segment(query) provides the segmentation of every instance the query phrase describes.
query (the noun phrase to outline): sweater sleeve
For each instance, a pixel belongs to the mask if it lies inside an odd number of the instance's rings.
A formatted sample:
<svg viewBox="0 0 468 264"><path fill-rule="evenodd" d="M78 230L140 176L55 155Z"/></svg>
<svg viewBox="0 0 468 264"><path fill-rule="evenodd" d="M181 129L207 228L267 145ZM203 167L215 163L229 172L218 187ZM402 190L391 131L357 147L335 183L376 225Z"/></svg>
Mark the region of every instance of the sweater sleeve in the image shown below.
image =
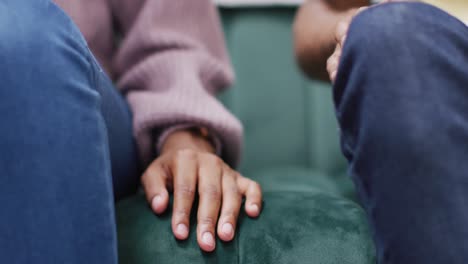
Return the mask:
<svg viewBox="0 0 468 264"><path fill-rule="evenodd" d="M112 0L112 8L124 35L123 39L113 61L113 71L116 75L118 86L126 96L134 115L134 132L142 160L146 165L155 155L154 145L162 134L173 127L188 124L208 128L219 140L222 147L222 158L233 167L237 164L241 150L242 138L242 125L216 98L217 93L232 83L233 73L226 50L219 19L216 9L210 0L135 0ZM138 10L131 10L130 2L134 3L133 8L138 5Z"/></svg>

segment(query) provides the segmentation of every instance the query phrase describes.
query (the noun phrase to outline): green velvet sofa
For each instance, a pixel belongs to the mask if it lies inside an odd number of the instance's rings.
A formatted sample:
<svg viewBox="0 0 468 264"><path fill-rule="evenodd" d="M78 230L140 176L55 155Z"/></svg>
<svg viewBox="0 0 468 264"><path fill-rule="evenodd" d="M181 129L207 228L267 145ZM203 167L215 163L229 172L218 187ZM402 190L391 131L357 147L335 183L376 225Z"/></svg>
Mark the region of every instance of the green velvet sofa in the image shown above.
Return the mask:
<svg viewBox="0 0 468 264"><path fill-rule="evenodd" d="M352 184L346 176L346 164L339 150L338 129L334 117L330 85L315 81L309 81L302 77L294 62L292 49L291 28L295 8L272 8L222 8L221 13L228 46L237 75L237 82L230 90L221 96L222 101L243 122L245 130L245 149L240 169L243 174L260 182L264 192L264 210L257 220L241 215L235 240L229 243L218 241L215 252L207 254L199 249L194 231L187 241L178 241L173 237L170 226L170 212L160 217L153 214L141 194L117 203L117 213L120 264L189 263L297 263L340 264L353 263L360 264L375 263L375 252L364 212L357 202Z"/></svg>

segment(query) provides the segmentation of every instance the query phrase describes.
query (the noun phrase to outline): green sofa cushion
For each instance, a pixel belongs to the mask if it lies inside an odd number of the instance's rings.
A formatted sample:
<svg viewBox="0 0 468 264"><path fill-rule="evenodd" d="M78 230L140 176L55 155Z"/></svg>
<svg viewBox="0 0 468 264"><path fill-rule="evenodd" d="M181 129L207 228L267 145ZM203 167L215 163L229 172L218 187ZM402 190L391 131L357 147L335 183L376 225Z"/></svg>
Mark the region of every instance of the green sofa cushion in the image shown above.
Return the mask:
<svg viewBox="0 0 468 264"><path fill-rule="evenodd" d="M253 177L264 183L264 206L261 216L256 219L251 219L242 214L234 241L227 243L218 242L216 252L209 254L202 253L197 244L195 230L196 219L192 219L191 233L188 241L177 241L171 232L170 212L160 217L154 215L146 203L142 194L120 202L117 209L117 215L119 246L119 260L121 264L180 263L188 262L193 264L202 263L304 263L336 264L351 263L367 264L375 263L373 245L369 238L369 232L363 211L359 205L349 199L344 198L342 190L327 178L316 173L296 168L286 168L268 172L264 171Z"/></svg>
<svg viewBox="0 0 468 264"><path fill-rule="evenodd" d="M357 202L357 199L353 183L351 181L346 175L335 175L335 176L324 174L318 170L300 167L269 167L271 168L260 170L248 176L260 183L264 192L280 191L299 192L314 192L319 191L324 192L330 195L337 196Z"/></svg>

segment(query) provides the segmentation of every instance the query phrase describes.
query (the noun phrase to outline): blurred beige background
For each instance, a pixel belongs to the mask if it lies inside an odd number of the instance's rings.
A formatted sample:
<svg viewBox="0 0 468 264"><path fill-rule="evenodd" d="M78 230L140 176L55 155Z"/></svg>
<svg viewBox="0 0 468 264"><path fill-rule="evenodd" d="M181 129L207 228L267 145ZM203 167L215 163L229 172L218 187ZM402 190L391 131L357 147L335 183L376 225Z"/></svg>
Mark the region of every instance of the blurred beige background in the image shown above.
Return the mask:
<svg viewBox="0 0 468 264"><path fill-rule="evenodd" d="M466 23L468 23L468 0L427 0L423 1L437 6L445 10L454 15Z"/></svg>
<svg viewBox="0 0 468 264"><path fill-rule="evenodd" d="M454 15L463 21L468 24L468 0L421 0L423 1L437 6L445 10ZM289 5L296 6L307 0L213 0L216 4L223 6L257 6L280 5ZM376 0L373 2L379 2L383 0Z"/></svg>

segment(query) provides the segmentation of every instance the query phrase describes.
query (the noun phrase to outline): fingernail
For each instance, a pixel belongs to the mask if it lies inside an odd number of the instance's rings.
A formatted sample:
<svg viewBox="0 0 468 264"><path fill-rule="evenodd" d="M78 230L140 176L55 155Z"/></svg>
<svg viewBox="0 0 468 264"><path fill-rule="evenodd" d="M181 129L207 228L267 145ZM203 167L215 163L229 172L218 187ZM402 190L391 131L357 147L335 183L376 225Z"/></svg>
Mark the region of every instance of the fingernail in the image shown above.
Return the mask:
<svg viewBox="0 0 468 264"><path fill-rule="evenodd" d="M233 231L233 227L230 223L227 223L223 224L223 225L221 230L225 235L232 236Z"/></svg>
<svg viewBox="0 0 468 264"><path fill-rule="evenodd" d="M259 213L259 209L258 205L254 204L253 204L249 206L251 207L250 208L252 212L252 213L257 214Z"/></svg>
<svg viewBox="0 0 468 264"><path fill-rule="evenodd" d="M202 236L202 241L207 245L211 246L211 247L215 245L215 243L213 235L209 232L205 232Z"/></svg>
<svg viewBox="0 0 468 264"><path fill-rule="evenodd" d="M156 210L160 207L162 201L162 197L159 195L157 195L153 198L152 203L152 207L155 211Z"/></svg>
<svg viewBox="0 0 468 264"><path fill-rule="evenodd" d="M184 237L186 237L188 234L188 229L186 225L184 224L179 224L178 226L177 224L176 232L180 235Z"/></svg>

